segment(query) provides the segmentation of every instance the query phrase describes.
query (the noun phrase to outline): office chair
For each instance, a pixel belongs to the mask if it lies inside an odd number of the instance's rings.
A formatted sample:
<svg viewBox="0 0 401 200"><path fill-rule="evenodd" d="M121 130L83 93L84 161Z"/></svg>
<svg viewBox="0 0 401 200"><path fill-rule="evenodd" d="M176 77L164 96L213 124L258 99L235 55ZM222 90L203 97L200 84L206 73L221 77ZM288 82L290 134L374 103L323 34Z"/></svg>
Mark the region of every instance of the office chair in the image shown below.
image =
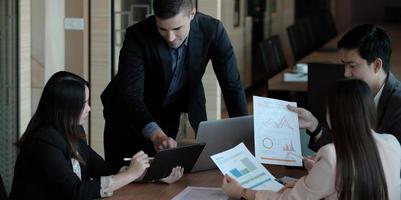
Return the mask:
<svg viewBox="0 0 401 200"><path fill-rule="evenodd" d="M287 63L282 47L279 35L275 35L259 43L258 50L259 54L258 56L261 63L262 68L263 68L266 86L266 93L268 97L273 98L281 99L291 101L296 101L300 102L300 105L304 105L303 100L305 99L304 94L291 91L269 91L268 80L279 73L284 70L288 67Z"/></svg>
<svg viewBox="0 0 401 200"><path fill-rule="evenodd" d="M287 27L287 32L290 42L291 47L295 61L298 61L317 48L315 37L311 21L310 22L309 18L299 19L295 24Z"/></svg>
<svg viewBox="0 0 401 200"><path fill-rule="evenodd" d="M0 200L7 200L7 195L3 181L1 174L0 176Z"/></svg>
<svg viewBox="0 0 401 200"><path fill-rule="evenodd" d="M344 64L336 64L314 63L308 63L308 109L320 122L325 123L326 121L326 105L328 93L333 84L338 80L344 79Z"/></svg>
<svg viewBox="0 0 401 200"><path fill-rule="evenodd" d="M260 62L264 72L264 74L266 81L274 76L279 73L287 67L287 63L283 52L280 39L278 35L275 35L259 43L259 57L261 62Z"/></svg>
<svg viewBox="0 0 401 200"><path fill-rule="evenodd" d="M335 37L338 34L335 22L334 21L333 17L329 9L323 9L310 16L309 21L310 19L311 27L312 25L313 35L315 36L317 47L321 47L331 39Z"/></svg>

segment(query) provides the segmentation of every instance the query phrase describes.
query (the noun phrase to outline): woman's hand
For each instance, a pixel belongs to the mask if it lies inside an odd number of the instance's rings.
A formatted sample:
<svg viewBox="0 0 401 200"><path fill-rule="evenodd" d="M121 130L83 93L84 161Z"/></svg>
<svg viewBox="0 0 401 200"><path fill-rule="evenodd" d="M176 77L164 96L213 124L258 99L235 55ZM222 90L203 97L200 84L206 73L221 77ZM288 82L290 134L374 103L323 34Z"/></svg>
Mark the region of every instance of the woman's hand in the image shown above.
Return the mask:
<svg viewBox="0 0 401 200"><path fill-rule="evenodd" d="M164 178L160 179L160 181L170 184L171 184L177 181L183 176L184 172L184 168L179 166L178 166L174 168L173 167L172 171L169 176Z"/></svg>
<svg viewBox="0 0 401 200"><path fill-rule="evenodd" d="M226 174L223 179L222 188L223 192L230 197L237 198L241 198L243 190L243 188L236 180L232 178L228 175Z"/></svg>
<svg viewBox="0 0 401 200"><path fill-rule="evenodd" d="M276 192L278 193L283 193L286 189L293 188L295 185L297 181L292 181L287 183L278 191Z"/></svg>
<svg viewBox="0 0 401 200"><path fill-rule="evenodd" d="M145 174L146 170L150 165L149 162L149 156L142 151L137 152L132 158L127 170L129 173L130 174L134 176L134 180L137 180Z"/></svg>
<svg viewBox="0 0 401 200"><path fill-rule="evenodd" d="M311 112L303 108L291 106L292 105L287 105L288 110L297 113L299 121L299 127L302 128L308 129L311 132L315 131L317 127L319 122L318 121L313 115Z"/></svg>

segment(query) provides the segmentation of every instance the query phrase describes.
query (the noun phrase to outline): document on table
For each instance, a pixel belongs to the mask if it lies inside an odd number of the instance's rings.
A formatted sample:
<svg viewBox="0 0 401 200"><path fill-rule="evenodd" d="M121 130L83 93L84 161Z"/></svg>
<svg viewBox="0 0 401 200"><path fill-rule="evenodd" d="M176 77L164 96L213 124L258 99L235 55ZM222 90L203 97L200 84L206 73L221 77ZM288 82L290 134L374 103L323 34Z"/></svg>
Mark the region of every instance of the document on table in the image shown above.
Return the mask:
<svg viewBox="0 0 401 200"><path fill-rule="evenodd" d="M243 143L242 143L231 149L225 151L211 156L211 158L223 174L227 174L239 182L241 186L249 189L260 190L268 190L277 191L284 186L276 181L274 176L259 162L255 158L248 150Z"/></svg>
<svg viewBox="0 0 401 200"><path fill-rule="evenodd" d="M302 73L289 73L287 72L283 74L284 78L283 77L284 82L307 82L308 80L308 74Z"/></svg>
<svg viewBox="0 0 401 200"><path fill-rule="evenodd" d="M184 190L174 197L173 196L172 200L227 200L230 198L224 194L221 188L203 187L193 187L189 186L184 189Z"/></svg>
<svg viewBox="0 0 401 200"><path fill-rule="evenodd" d="M269 164L293 166L302 166L302 154L298 118L297 114L288 110L287 105L289 104L297 107L296 102L290 102L268 98L255 96L253 98L254 122L255 157L262 163Z"/></svg>

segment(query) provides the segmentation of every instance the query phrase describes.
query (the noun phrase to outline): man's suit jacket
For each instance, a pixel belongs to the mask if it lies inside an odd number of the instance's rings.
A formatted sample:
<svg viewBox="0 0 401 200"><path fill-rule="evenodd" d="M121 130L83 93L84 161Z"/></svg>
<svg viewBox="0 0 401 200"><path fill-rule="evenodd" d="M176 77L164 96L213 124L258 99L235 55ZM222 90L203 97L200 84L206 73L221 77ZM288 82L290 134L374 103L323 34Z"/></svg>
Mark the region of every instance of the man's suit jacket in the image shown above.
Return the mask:
<svg viewBox="0 0 401 200"><path fill-rule="evenodd" d="M377 125L375 130L379 133L386 133L394 135L401 143L401 82L390 72L389 72L380 98L377 107ZM329 131L327 127L322 127L323 132L321 136L316 142L314 138L310 138L309 144L309 148L315 151L319 151L319 148L331 142L332 140L331 132Z"/></svg>
<svg viewBox="0 0 401 200"><path fill-rule="evenodd" d="M120 52L118 73L109 84L101 96L104 107L104 115L106 122L104 141L105 145L106 161L110 158L109 152L116 153L126 152L125 156L131 156L135 151L142 150L149 153L153 148L151 143L143 137L141 131L146 124L153 121L159 124L159 119L165 117L163 111L163 101L167 93L172 76L171 62L168 47L158 32L155 17L152 16L127 29L123 46ZM186 61L188 69L188 81L181 106L184 111L188 112L189 120L192 126L196 131L200 122L206 120L205 97L203 86L201 80L210 59L224 96L230 117L247 115L247 109L245 95L240 78L233 49L227 34L221 22L207 15L197 13L191 22L191 26L188 41L188 49ZM170 134L174 138L176 133Z"/></svg>
<svg viewBox="0 0 401 200"><path fill-rule="evenodd" d="M26 139L20 150L15 166L13 183L10 195L10 200L39 199L47 200L60 199L73 199L86 200L100 198L100 177L111 175L115 173L105 161L83 141L77 142L77 150L85 162L85 165L81 165L81 176L82 180L73 172L73 168L71 162L72 154L68 148L68 144L64 136L60 132L53 128L49 127L43 127L32 137Z"/></svg>

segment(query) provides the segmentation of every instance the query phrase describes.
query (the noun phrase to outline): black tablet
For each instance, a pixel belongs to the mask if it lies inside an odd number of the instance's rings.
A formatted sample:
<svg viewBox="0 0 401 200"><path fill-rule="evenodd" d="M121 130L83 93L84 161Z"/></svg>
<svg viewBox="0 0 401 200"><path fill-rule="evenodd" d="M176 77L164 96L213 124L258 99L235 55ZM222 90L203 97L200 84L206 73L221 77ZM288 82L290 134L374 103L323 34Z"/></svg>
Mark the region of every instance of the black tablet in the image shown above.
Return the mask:
<svg viewBox="0 0 401 200"><path fill-rule="evenodd" d="M179 166L184 167L184 173L189 173L197 160L205 145L205 143L199 143L190 145L169 149L159 151L155 156L148 169L142 181L154 181L169 176L171 172L174 167Z"/></svg>

